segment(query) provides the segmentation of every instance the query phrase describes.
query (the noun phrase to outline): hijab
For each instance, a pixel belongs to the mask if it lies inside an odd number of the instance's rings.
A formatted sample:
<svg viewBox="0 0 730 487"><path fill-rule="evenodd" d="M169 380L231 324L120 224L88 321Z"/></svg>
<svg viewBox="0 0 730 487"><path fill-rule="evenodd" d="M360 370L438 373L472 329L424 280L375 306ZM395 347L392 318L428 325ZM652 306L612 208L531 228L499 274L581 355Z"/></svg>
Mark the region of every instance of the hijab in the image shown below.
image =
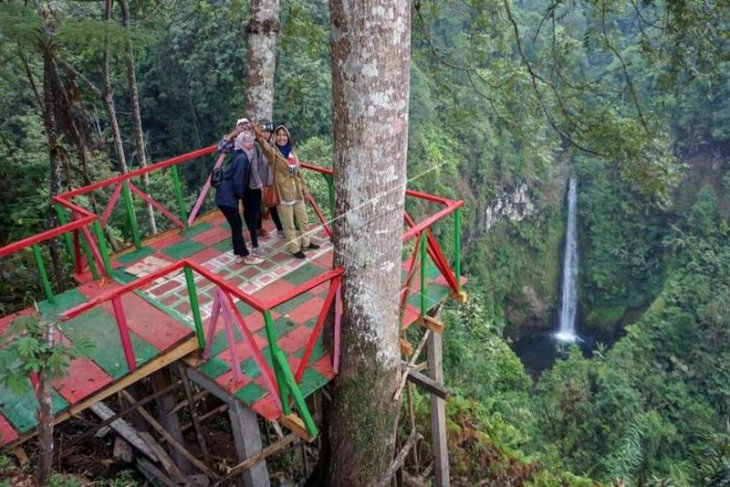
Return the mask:
<svg viewBox="0 0 730 487"><path fill-rule="evenodd" d="M279 146L277 142L276 146L285 158L288 158L291 153L293 148L292 146L290 133L288 129L285 125L281 124L276 127L273 133L274 140L276 140L276 135L279 130L284 130L286 134L288 139L287 144L283 146Z"/></svg>

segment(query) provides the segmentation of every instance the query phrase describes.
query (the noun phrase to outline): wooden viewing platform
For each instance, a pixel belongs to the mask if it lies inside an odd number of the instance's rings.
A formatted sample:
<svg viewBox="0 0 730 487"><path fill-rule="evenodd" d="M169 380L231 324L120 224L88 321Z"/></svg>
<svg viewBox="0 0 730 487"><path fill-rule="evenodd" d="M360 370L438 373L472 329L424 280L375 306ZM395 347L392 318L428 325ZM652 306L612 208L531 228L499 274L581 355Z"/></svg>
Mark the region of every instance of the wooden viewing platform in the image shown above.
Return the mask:
<svg viewBox="0 0 730 487"><path fill-rule="evenodd" d="M229 227L218 210L186 223L177 173L178 164L213 153L210 147L53 198L63 226L0 249L0 258L33 247L47 299L37 304L43 318L54 321L59 329L56 339L68 344L83 337L93 345L89 355L73 360L65 377L53 381L53 408L58 423L182 358L193 370L192 378L215 394L239 402L267 420L278 421L309 439L318 432L304 400L334 378L338 367L341 268L333 268L333 251L329 227L315 201L309 201L322 224L312 227L312 239L321 249L306 252L307 260L293 259L270 221L264 221L267 234L259 237L264 262L258 265L236 264L231 248ZM409 191L409 196L444 206L441 210L417 223L405 214L404 240L415 240L412 253L403 260L402 329L418 322L432 327L423 317L449 295L459 295L461 280L457 256L455 273L448 265L429 227L438 220L453 212L458 233L460 202ZM130 195L137 194L131 180L143 174L172 167L179 206L178 216L158 203L157 209L178 227L146 239L139 237ZM18 445L35 434L38 401L31 386L20 395L0 386L0 446ZM79 286L53 296L38 247L42 242L61 236L74 265ZM109 256L102 231L120 194L124 197L136 246ZM112 189L104 215L96 215L72 201L74 197L104 188ZM27 310L0 318L0 334L18 316L32 313ZM324 330L334 334L332 355L324 347ZM307 169L319 172L331 183L331 171L306 164ZM333 326L324 328L326 317L333 317Z"/></svg>

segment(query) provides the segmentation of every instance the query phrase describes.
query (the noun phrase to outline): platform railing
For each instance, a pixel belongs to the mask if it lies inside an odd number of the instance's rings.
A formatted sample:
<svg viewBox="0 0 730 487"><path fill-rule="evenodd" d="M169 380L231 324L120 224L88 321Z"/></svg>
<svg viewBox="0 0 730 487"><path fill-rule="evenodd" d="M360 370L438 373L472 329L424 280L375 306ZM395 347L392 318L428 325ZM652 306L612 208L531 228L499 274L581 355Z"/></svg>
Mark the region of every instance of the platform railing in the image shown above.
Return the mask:
<svg viewBox="0 0 730 487"><path fill-rule="evenodd" d="M317 434L317 430L300 389L299 384L315 344L321 333L326 317L339 293L339 287L344 270L340 268L330 270L302 284L283 295L264 301L230 284L219 276L193 261L183 259L130 283L105 292L61 314L60 321L68 321L106 302L111 301L128 369L133 372L137 367L136 359L122 299L125 294L144 289L152 282L183 270L185 274L195 331L199 347L203 351L203 359L208 359L219 316L224 315L224 323L228 344L234 363L234 377L239 381L242 377L233 330L237 326L263 377L268 390L284 414L291 413L291 399L301 414L308 433L313 436ZM293 373L278 345L270 312L278 306L293 299L322 284L329 282L330 290L312 332L297 370ZM253 337L252 333L234 303L233 298L240 300L263 315L269 352L272 359L273 371L266 363ZM216 285L217 289L212 313L205 333L198 301L198 296L194 273ZM337 369L339 358L339 312L335 312L333 369Z"/></svg>
<svg viewBox="0 0 730 487"><path fill-rule="evenodd" d="M292 400L301 413L308 432L316 435L316 428L298 387L327 317L334 305L334 344L333 369L336 373L339 367L341 302L340 289L344 269L338 268L329 270L282 295L263 301L228 283L219 276L190 260L185 259L102 294L64 313L61 319L68 320L107 301L111 301L129 371L137 367L122 299L124 294L140 290L154 280L182 270L185 274L195 331L200 349L208 352L218 317L223 316L230 349L235 350L233 326L238 327L248 344L272 396L276 398L283 413L289 414ZM45 294L49 301L53 301L53 294L38 247L39 243L61 236L73 258L77 274L82 274L84 256L95 280L111 276L111 263L103 232L112 210L121 195L124 199L135 247L141 248L142 240L137 229L132 199L132 193L152 204L132 183L131 179L170 167L179 208L179 217L170 218L181 230L190 225L196 217L196 209L186 218L177 165L215 153L215 147L211 146L55 196L53 202L62 226L0 248L0 258L32 246ZM460 209L462 202L407 189L406 197L440 205L440 210L417 222L406 212L404 216L405 228L403 242L415 239L410 265L401 287L401 321L416 272L420 269L420 317L428 312L426 267L429 257L448 284L453 294L461 297L460 258ZM304 355L295 372L291 370L277 343L271 310L324 283L329 283L329 291L306 346ZM267 365L253 339L243 317L233 303L235 297L263 315L272 368ZM217 285L218 306L208 325L208 334L203 330L194 273ZM432 225L454 214L454 266L452 270L431 229ZM112 194L102 215L96 215L73 201L74 197L112 186ZM302 163L303 169L320 173L327 182L331 214L334 216L333 169ZM314 199L310 195L308 201L328 234L333 235L330 226ZM234 359L237 368L240 375L240 363ZM89 225L97 238L92 237ZM216 163L223 162L220 155Z"/></svg>

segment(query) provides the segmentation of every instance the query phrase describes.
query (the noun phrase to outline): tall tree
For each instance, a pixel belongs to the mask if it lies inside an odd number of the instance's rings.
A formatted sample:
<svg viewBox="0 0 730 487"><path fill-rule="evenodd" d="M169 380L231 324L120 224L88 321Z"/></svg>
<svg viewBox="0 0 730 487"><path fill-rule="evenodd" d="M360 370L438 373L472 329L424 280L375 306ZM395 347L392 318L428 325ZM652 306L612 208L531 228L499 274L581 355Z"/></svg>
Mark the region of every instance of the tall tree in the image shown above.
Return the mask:
<svg viewBox="0 0 730 487"><path fill-rule="evenodd" d="M279 0L253 0L251 6L251 15L246 30L247 46L245 78L246 85L245 108L244 113L248 116L255 119L272 119L273 105L274 75L276 63L276 44L279 31Z"/></svg>
<svg viewBox="0 0 730 487"><path fill-rule="evenodd" d="M330 0L334 128L334 179L336 191L335 242L335 264L346 269L342 292L344 305L341 365L335 384L328 435L331 451L327 485L365 486L377 482L387 469L393 454L399 402L392 399L399 379L398 316L407 148L410 50L410 3L406 0Z"/></svg>
<svg viewBox="0 0 730 487"><path fill-rule="evenodd" d="M141 113L134 61L134 52L131 38L128 34L125 44L125 50L124 57L126 66L127 82L132 113L135 141L136 153L139 158L140 166L144 168L148 166L146 148L142 126ZM128 0L119 0L121 12L121 25L129 31L130 12ZM151 233L156 235L157 231L156 222L152 204L148 203L147 208L148 219ZM149 193L149 174L143 175L143 185L145 192Z"/></svg>

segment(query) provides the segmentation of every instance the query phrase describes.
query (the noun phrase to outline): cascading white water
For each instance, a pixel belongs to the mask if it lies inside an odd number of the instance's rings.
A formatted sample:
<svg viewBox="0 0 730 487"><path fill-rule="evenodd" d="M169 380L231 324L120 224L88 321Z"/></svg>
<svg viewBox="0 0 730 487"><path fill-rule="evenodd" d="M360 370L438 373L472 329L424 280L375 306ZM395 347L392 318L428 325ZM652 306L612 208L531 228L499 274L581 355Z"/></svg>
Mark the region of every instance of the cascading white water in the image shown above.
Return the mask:
<svg viewBox="0 0 730 487"><path fill-rule="evenodd" d="M562 341L575 342L578 338L575 328L575 321L577 305L577 294L576 281L578 270L578 255L576 231L577 184L575 178L570 178L568 192L568 213L563 266L562 273L562 295L560 313L559 329L555 336Z"/></svg>

